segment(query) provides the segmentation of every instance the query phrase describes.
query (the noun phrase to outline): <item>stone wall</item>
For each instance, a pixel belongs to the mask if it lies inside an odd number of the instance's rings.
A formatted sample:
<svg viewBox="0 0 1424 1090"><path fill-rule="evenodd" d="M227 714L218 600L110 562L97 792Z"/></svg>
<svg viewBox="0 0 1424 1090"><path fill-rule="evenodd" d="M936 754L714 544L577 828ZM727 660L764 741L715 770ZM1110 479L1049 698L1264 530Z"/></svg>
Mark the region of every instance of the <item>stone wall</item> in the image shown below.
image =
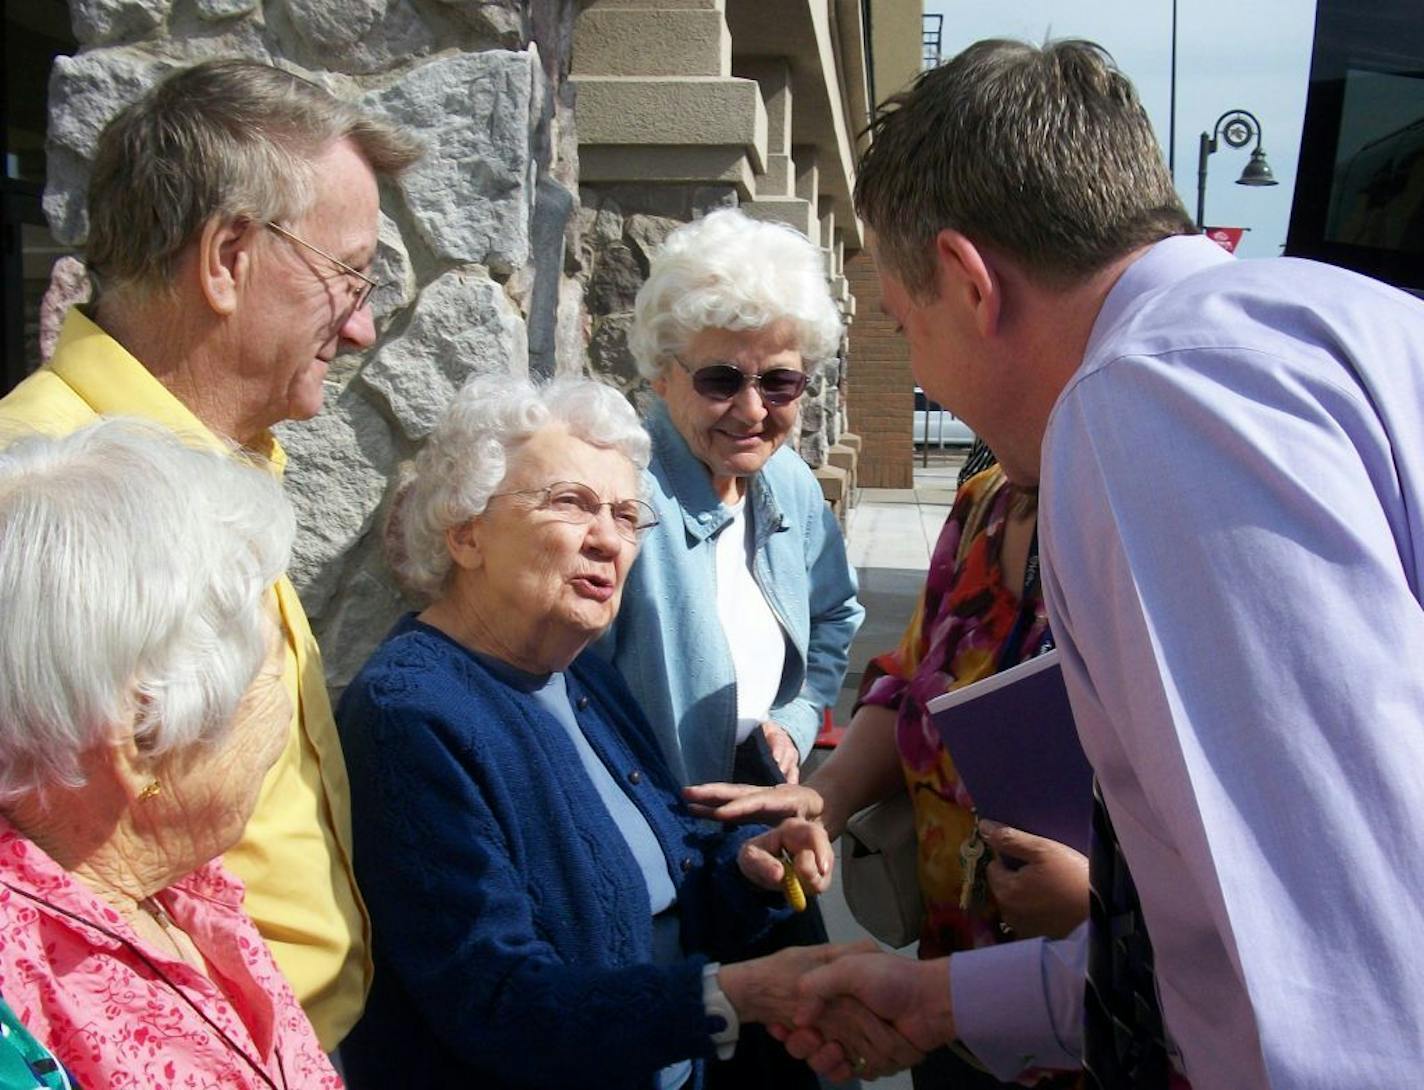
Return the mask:
<svg viewBox="0 0 1424 1090"><path fill-rule="evenodd" d="M331 683L344 685L404 605L380 558L380 531L399 465L414 454L452 393L473 373L544 374L585 366L582 296L588 275L565 275L566 260L577 272L577 154L569 70L576 0L70 0L70 12L81 52L57 59L51 78L47 216L61 241L78 246L86 233L84 195L97 136L108 119L164 71L214 56L250 56L294 70L414 132L426 142L427 157L397 183L383 186L380 246L373 275L384 284L372 300L380 339L368 353L339 357L329 379L326 408L317 419L279 428L290 458L287 480L300 528L292 574L322 646Z"/></svg>

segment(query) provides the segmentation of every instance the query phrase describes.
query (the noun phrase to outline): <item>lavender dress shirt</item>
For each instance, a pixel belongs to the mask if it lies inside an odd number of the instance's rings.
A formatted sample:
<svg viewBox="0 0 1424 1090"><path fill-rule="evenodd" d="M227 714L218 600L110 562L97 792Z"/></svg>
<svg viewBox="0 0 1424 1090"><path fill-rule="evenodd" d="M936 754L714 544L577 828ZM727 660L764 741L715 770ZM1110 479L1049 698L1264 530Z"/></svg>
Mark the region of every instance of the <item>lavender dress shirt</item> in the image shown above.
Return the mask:
<svg viewBox="0 0 1424 1090"><path fill-rule="evenodd" d="M1295 260L1235 261L1202 237L1163 240L1127 269L1103 304L1081 366L1056 403L1045 437L1040 511L1045 590L1078 724L1139 890L1154 945L1164 1017L1186 1075L1199 1087L1414 1086L1424 1070L1424 691L1424 304L1386 286L1327 266ZM951 983L961 1036L996 1072L1073 1057L1080 1044L1083 930L1061 943L1032 942L954 956Z"/></svg>

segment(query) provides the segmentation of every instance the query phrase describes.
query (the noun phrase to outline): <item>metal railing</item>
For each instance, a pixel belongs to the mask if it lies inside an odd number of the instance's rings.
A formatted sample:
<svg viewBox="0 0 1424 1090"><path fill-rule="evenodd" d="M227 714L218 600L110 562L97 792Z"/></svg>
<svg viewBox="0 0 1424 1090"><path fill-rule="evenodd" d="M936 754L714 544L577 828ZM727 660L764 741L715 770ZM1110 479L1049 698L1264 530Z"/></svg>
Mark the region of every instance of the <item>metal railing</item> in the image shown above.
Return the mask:
<svg viewBox="0 0 1424 1090"><path fill-rule="evenodd" d="M924 69L935 68L941 61L941 50L944 15L927 13L922 15L922 65Z"/></svg>

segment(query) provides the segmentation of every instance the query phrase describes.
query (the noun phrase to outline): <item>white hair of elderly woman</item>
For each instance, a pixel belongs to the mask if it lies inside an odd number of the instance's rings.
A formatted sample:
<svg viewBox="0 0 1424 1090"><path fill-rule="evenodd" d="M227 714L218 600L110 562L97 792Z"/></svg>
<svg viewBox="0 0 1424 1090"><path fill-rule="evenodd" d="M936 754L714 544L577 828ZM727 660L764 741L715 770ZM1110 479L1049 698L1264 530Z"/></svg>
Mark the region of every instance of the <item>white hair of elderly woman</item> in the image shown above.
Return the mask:
<svg viewBox="0 0 1424 1090"><path fill-rule="evenodd" d="M443 592L452 564L444 536L448 530L479 515L506 477L508 459L524 441L550 423L562 423L570 433L594 446L621 451L640 473L650 462L650 441L629 401L613 387L579 376L558 377L542 385L500 374L473 377L455 396L419 454L393 506L386 541L388 562L407 592L429 601Z"/></svg>
<svg viewBox="0 0 1424 1090"><path fill-rule="evenodd" d="M294 533L294 517L277 481L266 469L223 452L193 445L153 424L113 417L61 438L27 434L0 451L0 803L55 786L82 787L81 758L86 751L121 738L132 721L136 743L154 756L221 739L270 646L276 629L264 605L266 593L287 566Z"/></svg>
<svg viewBox="0 0 1424 1090"><path fill-rule="evenodd" d="M838 353L844 327L840 313L830 295L821 249L790 226L753 220L736 209L719 210L674 230L651 260L650 275L638 293L628 344L642 376L655 379L667 365L668 356L681 353L700 330L713 328L737 331L760 330L782 321L789 324L808 373Z"/></svg>

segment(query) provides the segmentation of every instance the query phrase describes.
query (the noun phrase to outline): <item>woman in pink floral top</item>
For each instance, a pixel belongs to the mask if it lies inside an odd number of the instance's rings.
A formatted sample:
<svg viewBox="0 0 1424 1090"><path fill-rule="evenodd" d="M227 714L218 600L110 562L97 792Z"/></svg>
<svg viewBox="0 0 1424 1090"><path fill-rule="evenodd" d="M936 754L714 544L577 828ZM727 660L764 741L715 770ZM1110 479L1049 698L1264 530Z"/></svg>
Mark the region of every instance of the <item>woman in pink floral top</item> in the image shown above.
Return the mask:
<svg viewBox="0 0 1424 1090"><path fill-rule="evenodd" d="M111 419L60 439L27 437L0 452L0 991L20 1021L89 1090L193 1088L327 1090L341 1085L300 1007L242 906L242 888L216 858L238 839L256 804L265 774L283 747L290 711L281 678L288 661L268 600L271 586L286 565L293 532L291 515L271 474L217 452L194 449L146 425Z"/></svg>

